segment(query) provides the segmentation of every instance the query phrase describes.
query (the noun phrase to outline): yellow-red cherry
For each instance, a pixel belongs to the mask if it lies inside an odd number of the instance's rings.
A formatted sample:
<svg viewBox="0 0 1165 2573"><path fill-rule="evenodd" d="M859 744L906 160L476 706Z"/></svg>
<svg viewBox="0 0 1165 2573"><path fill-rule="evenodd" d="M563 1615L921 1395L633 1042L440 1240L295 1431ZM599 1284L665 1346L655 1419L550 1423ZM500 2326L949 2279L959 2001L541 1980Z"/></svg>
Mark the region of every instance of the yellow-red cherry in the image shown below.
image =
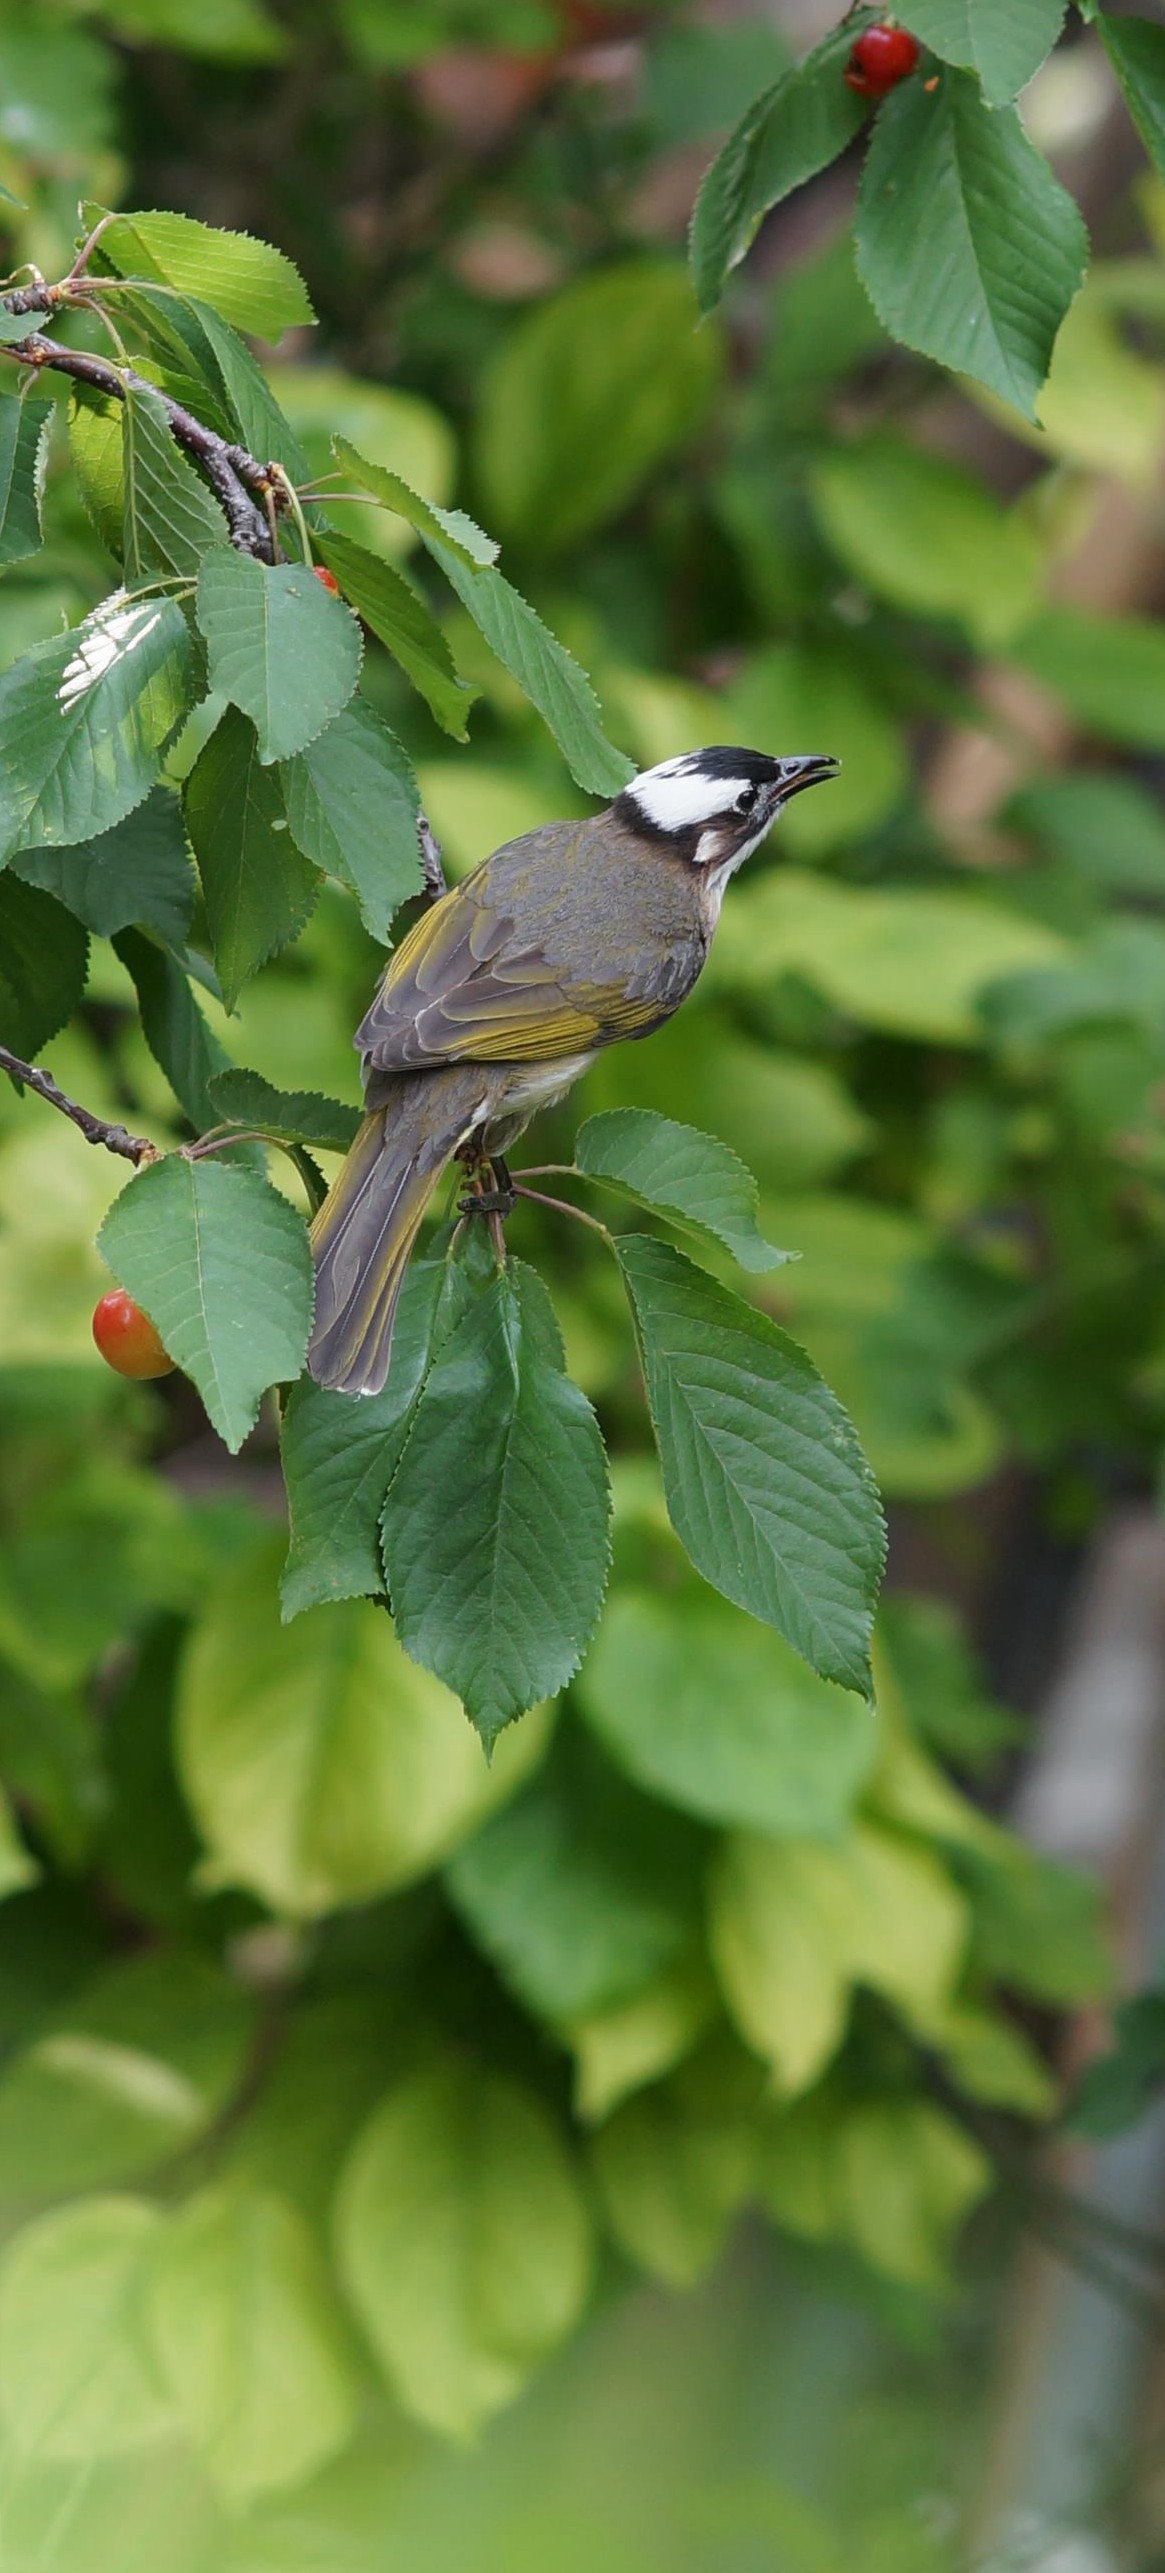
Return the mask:
<svg viewBox="0 0 1165 2573"><path fill-rule="evenodd" d="M340 584L329 568L317 564L312 567L316 578L327 591L336 596L340 595Z"/></svg>
<svg viewBox="0 0 1165 2573"><path fill-rule="evenodd" d="M867 28L855 40L844 77L848 85L861 95L876 99L884 96L917 69L920 53L918 41L908 30L894 24L881 23Z"/></svg>
<svg viewBox="0 0 1165 2573"><path fill-rule="evenodd" d="M94 1340L105 1361L118 1373L131 1379L149 1379L173 1372L174 1366L153 1323L124 1289L116 1288L103 1295L95 1309L92 1322Z"/></svg>

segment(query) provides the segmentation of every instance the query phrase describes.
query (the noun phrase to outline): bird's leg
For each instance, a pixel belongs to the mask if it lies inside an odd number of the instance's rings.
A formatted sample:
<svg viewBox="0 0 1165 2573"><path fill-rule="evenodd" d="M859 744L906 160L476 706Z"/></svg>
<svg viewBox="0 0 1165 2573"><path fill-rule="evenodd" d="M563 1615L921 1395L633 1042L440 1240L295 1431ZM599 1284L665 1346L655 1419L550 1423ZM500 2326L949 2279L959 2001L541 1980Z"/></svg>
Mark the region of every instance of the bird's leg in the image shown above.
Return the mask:
<svg viewBox="0 0 1165 2573"><path fill-rule="evenodd" d="M422 813L418 813L416 827L420 851L423 883L426 896L430 903L438 902L447 891L441 850L427 817Z"/></svg>

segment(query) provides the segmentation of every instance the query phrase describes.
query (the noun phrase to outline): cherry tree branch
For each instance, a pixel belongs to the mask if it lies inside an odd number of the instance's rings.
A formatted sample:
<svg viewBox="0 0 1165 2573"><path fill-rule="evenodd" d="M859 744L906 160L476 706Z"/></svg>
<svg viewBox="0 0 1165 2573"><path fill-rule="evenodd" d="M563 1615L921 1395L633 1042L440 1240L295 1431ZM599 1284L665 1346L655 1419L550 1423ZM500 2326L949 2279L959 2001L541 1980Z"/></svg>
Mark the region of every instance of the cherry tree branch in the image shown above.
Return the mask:
<svg viewBox="0 0 1165 2573"><path fill-rule="evenodd" d="M68 1117L90 1144L99 1145L139 1167L158 1158L157 1147L146 1138L132 1136L124 1125L107 1121L68 1097L45 1069L30 1065L0 1044L0 1069L33 1091Z"/></svg>

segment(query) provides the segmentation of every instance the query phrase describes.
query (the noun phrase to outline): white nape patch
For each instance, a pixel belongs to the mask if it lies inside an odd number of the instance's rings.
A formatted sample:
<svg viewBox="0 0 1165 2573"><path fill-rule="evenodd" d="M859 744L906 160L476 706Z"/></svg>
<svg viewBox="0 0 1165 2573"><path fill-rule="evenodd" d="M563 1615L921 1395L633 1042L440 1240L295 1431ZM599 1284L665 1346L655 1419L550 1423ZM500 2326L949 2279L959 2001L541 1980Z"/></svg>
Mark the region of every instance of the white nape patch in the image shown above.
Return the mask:
<svg viewBox="0 0 1165 2573"><path fill-rule="evenodd" d="M661 831L678 832L730 815L734 798L754 782L748 778L712 777L701 771L699 754L690 754L668 760L634 778L624 791L637 804L649 823Z"/></svg>

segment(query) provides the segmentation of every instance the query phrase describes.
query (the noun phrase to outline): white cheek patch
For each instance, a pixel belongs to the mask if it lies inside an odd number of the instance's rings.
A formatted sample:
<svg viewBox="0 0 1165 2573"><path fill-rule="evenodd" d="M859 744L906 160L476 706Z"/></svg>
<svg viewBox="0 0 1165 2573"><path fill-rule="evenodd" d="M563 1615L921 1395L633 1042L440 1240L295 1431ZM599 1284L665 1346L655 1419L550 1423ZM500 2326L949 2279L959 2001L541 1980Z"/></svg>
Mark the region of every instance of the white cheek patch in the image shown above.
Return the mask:
<svg viewBox="0 0 1165 2573"><path fill-rule="evenodd" d="M713 778L701 773L697 765L687 759L668 762L637 776L625 790L654 828L670 833L682 831L727 815L736 795L747 790L753 782L746 778Z"/></svg>

